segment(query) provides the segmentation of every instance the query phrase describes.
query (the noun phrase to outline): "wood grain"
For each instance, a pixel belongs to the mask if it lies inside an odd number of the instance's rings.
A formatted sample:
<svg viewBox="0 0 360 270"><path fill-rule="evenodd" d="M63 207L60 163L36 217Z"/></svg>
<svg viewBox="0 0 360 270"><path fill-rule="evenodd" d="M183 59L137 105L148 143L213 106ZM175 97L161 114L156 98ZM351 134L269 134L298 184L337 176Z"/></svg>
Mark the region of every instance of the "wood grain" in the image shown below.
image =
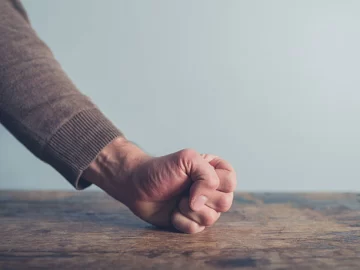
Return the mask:
<svg viewBox="0 0 360 270"><path fill-rule="evenodd" d="M222 215L216 225L197 235L188 235L170 231L159 230L139 220L122 205L101 192L20 192L0 191L0 269L179 269L353 269L360 269L360 194L347 193L331 194L291 194L281 193L237 194L233 206L229 212Z"/></svg>

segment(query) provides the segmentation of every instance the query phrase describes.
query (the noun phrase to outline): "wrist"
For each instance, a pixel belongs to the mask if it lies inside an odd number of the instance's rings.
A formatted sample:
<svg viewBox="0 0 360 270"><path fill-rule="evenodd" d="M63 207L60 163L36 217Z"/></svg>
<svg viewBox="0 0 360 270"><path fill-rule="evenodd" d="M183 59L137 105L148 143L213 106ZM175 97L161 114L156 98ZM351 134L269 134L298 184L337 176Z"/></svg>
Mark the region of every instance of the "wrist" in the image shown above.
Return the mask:
<svg viewBox="0 0 360 270"><path fill-rule="evenodd" d="M101 151L95 159L83 173L83 177L88 181L96 185L105 191L110 195L116 199L123 202L123 193L126 193L129 186L129 181L131 181L132 175L137 166L149 157L147 154L138 147L129 141L124 137L119 137L115 139Z"/></svg>

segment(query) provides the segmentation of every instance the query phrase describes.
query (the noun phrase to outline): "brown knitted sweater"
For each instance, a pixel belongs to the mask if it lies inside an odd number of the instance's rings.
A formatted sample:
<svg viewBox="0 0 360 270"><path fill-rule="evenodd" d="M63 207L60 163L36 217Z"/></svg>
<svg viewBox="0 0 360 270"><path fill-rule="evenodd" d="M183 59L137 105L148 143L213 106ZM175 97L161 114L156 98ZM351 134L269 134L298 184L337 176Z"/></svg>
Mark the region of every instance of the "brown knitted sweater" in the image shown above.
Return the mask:
<svg viewBox="0 0 360 270"><path fill-rule="evenodd" d="M31 27L24 9L19 0L0 0L0 122L23 144L36 156L53 167L69 181L75 188L82 189L90 185L81 177L82 173L96 157L101 150L115 138L123 135L99 110L88 97L80 93L64 72L50 50L39 38Z"/></svg>

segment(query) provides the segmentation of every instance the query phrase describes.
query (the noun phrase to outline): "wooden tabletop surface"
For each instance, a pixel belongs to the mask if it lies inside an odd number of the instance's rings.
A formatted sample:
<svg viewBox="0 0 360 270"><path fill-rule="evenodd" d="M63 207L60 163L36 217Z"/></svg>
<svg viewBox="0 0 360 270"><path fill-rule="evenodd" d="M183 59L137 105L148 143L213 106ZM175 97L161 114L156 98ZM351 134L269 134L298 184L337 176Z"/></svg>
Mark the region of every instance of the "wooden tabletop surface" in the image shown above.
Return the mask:
<svg viewBox="0 0 360 270"><path fill-rule="evenodd" d="M217 224L196 235L188 235L170 231L159 230L143 222L134 216L122 205L101 192L56 192L38 191L26 192L0 191L0 269L162 269L354 269L360 269L360 194L350 193L330 194L326 193L308 194L274 193L238 194L230 211L222 215Z"/></svg>

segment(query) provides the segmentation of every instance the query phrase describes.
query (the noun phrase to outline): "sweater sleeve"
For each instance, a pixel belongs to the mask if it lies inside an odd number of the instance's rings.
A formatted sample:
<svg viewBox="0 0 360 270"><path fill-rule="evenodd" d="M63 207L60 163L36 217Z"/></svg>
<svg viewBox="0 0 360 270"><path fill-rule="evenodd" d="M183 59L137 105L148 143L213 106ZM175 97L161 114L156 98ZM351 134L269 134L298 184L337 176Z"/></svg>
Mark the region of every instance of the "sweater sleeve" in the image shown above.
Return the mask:
<svg viewBox="0 0 360 270"><path fill-rule="evenodd" d="M19 0L0 0L0 122L26 147L36 156L54 168L62 175L77 189L83 189L91 184L81 178L82 173L96 157L101 150L115 138L123 135L101 112L88 97L80 93L64 72L50 50L39 38L30 25L25 11Z"/></svg>

